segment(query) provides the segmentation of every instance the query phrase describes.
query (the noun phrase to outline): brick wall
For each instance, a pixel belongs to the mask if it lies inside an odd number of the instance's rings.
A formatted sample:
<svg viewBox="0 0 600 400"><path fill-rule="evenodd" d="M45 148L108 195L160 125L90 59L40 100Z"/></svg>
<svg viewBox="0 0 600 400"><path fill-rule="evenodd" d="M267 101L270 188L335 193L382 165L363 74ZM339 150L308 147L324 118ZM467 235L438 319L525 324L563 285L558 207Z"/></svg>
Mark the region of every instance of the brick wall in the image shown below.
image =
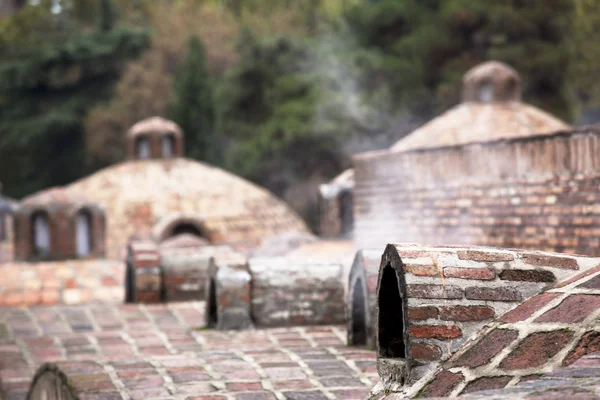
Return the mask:
<svg viewBox="0 0 600 400"><path fill-rule="evenodd" d="M412 245L388 245L381 261L377 290L376 329L376 342L380 359L398 359L409 360L407 382L415 382L453 354L470 338L483 327L516 307L527 299L547 289L553 285L597 266L600 262L599 258L567 256L559 254L474 247L435 247Z"/></svg>
<svg viewBox="0 0 600 400"><path fill-rule="evenodd" d="M385 151L360 154L355 157L355 237L360 247L382 246L391 241L436 244L469 244L532 249L600 256L600 130L591 128L582 129L536 137L404 153Z"/></svg>
<svg viewBox="0 0 600 400"><path fill-rule="evenodd" d="M107 260L73 260L65 261L32 263L16 262L7 263L0 265L0 306L14 306L43 304L47 305L56 304L77 304L93 302L122 302L124 297L124 287L123 282L125 266L123 262Z"/></svg>

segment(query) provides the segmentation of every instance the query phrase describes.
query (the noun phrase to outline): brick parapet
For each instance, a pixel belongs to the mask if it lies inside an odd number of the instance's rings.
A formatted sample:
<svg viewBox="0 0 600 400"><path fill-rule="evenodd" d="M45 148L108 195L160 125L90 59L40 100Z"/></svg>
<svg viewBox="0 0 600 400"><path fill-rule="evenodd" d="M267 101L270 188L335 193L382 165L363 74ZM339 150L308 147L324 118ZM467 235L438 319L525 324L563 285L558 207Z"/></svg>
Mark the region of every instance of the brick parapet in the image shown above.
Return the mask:
<svg viewBox="0 0 600 400"><path fill-rule="evenodd" d="M596 155L600 149L599 130L590 128L530 138L409 152L380 152L355 156L355 238L361 247L380 246L393 239L400 241L439 244L481 245L514 248L531 248L560 252L599 255L600 230L594 228L600 221L600 199L598 192L600 181L600 160Z"/></svg>
<svg viewBox="0 0 600 400"><path fill-rule="evenodd" d="M496 389L511 386L521 381L538 379L542 375L570 365L583 356L600 350L600 326L597 321L600 314L600 266L596 266L532 298L528 300L495 321L484 325L446 361L433 367L415 384L398 389L398 395L377 397L389 399L420 397L451 397L479 390Z"/></svg>
<svg viewBox="0 0 600 400"><path fill-rule="evenodd" d="M95 302L122 302L124 297L124 288L123 281L125 270L125 266L123 262L111 260L72 260L68 261L42 262L36 263L11 262L0 265L0 306L21 306L41 304L49 305L58 304L64 304L68 305Z"/></svg>
<svg viewBox="0 0 600 400"><path fill-rule="evenodd" d="M475 247L443 247L408 245L389 245L384 253L380 268L378 288L378 308L376 312L378 318L376 334L386 331L386 339L376 338L379 356L384 360L388 358L402 358L408 361L406 381L412 384L428 374L450 357L486 325L513 309L526 300L560 282L596 267L600 262L598 258L569 256L548 253ZM385 285L385 269L392 267L397 277L399 297L396 305L390 305L390 287ZM397 316L404 320L390 323L403 325L403 331L394 333L399 337L389 338L390 328L386 324ZM395 351L389 345L403 340L403 345ZM387 287L385 294L381 289Z"/></svg>

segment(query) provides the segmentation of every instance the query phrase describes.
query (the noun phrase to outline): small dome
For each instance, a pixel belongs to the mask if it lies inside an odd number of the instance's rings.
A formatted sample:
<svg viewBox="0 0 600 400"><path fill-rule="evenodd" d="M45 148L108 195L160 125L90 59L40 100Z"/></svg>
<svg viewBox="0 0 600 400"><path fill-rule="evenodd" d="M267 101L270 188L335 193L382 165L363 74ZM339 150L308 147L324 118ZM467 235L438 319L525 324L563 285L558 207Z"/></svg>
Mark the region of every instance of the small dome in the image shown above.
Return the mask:
<svg viewBox="0 0 600 400"><path fill-rule="evenodd" d="M183 156L183 135L179 126L175 123L160 117L152 117L135 123L128 131L126 135L127 151L127 159L165 159Z"/></svg>
<svg viewBox="0 0 600 400"><path fill-rule="evenodd" d="M401 139L392 146L391 150L400 152L488 142L499 140L523 138L569 129L569 125L554 116L521 101L520 80L518 73L510 67L500 62L490 61L472 68L464 77L464 101L435 118Z"/></svg>
<svg viewBox="0 0 600 400"><path fill-rule="evenodd" d="M503 63L495 61L489 61L474 67L465 74L463 80L463 100L466 102L474 102L483 103L521 101L521 91L519 74L511 67Z"/></svg>

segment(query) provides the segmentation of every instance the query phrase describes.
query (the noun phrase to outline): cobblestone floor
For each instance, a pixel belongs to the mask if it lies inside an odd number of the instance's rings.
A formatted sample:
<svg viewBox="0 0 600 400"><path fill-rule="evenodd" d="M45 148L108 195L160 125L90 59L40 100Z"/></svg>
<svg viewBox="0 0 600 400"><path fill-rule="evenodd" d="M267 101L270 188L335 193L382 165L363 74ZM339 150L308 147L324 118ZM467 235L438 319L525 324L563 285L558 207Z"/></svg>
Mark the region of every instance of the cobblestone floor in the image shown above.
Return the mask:
<svg viewBox="0 0 600 400"><path fill-rule="evenodd" d="M377 380L375 352L345 346L345 328L333 326L258 330L243 332L220 332L203 329L204 302L161 305L100 305L17 308L0 308L0 379L4 400L24 399L32 377L39 366L47 362L58 362L60 367L80 377L89 398L224 400L228 399L245 400L282 399L305 400L362 398ZM93 393L100 391L103 395L94 397Z"/></svg>

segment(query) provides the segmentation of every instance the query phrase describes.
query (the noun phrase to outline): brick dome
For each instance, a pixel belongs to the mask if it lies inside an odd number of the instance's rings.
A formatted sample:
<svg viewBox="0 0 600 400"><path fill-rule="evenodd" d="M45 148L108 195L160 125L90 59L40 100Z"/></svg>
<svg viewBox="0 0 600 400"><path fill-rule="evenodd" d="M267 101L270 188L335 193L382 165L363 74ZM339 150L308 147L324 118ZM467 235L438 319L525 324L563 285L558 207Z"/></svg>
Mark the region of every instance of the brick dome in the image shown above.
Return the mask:
<svg viewBox="0 0 600 400"><path fill-rule="evenodd" d="M199 162L182 158L168 160L150 160L121 163L102 170L69 186L72 191L83 194L104 207L107 215L107 246L109 258L122 258L129 238L133 236L150 237L161 242L183 233L194 234L205 239L212 244L232 244L249 251L265 239L288 232L308 232L307 227L298 215L284 202L266 190L221 169Z"/></svg>
<svg viewBox="0 0 600 400"><path fill-rule="evenodd" d="M569 125L557 118L535 107L521 102L520 78L517 72L506 64L494 61L490 61L477 66L466 73L463 80L463 102L440 115L395 143L391 148L392 151L408 151L461 145L516 138L529 137L569 129Z"/></svg>
<svg viewBox="0 0 600 400"><path fill-rule="evenodd" d="M180 127L175 123L160 117L152 117L147 119L140 121L132 126L126 134L126 140L127 148L126 150L127 158L131 160L138 159L158 159L179 157L183 156L183 136Z"/></svg>

